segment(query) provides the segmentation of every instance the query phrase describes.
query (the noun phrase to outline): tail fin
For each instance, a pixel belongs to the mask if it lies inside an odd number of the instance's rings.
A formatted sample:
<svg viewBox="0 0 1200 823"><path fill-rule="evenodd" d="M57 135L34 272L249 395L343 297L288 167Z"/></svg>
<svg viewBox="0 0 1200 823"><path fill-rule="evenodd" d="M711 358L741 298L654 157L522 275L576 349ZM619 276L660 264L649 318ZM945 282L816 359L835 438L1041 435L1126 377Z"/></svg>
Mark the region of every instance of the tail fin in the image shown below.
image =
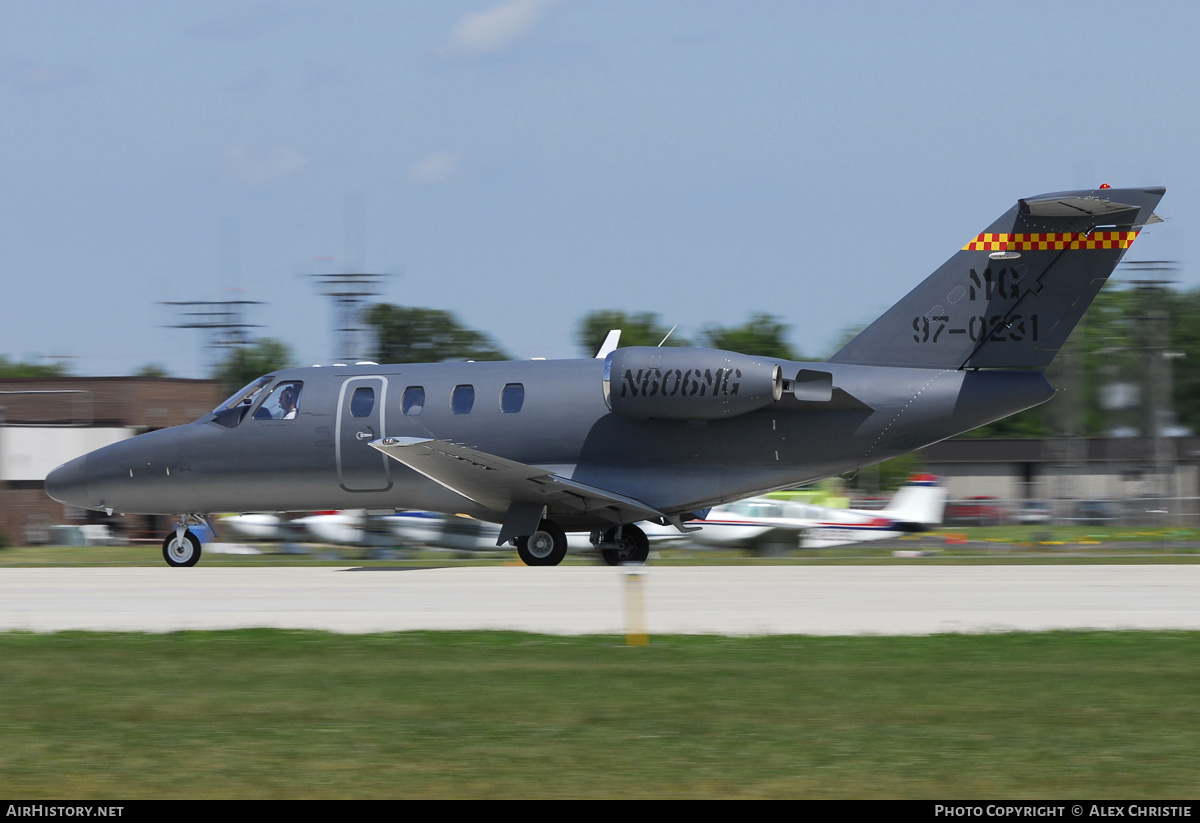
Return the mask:
<svg viewBox="0 0 1200 823"><path fill-rule="evenodd" d="M1043 368L1048 365L1144 225L1160 220L1152 213L1166 188L1102 189L1064 192L1023 199L971 241L916 288L829 359L834 363L940 368Z"/></svg>
<svg viewBox="0 0 1200 823"><path fill-rule="evenodd" d="M909 527L908 530L921 531L935 527L943 522L944 512L948 494L947 490L937 484L937 477L930 475L915 475L910 478L909 483L898 490L881 514Z"/></svg>

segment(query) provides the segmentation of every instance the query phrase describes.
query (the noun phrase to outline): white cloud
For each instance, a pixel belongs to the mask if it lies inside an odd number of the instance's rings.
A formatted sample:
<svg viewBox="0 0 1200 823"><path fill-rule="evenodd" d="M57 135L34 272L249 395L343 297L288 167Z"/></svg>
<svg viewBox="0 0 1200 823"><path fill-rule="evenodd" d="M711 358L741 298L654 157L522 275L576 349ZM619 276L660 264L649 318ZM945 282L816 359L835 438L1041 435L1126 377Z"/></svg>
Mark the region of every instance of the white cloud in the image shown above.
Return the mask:
<svg viewBox="0 0 1200 823"><path fill-rule="evenodd" d="M458 156L456 152L447 150L429 155L414 163L409 169L409 181L422 185L437 185L443 183L458 169Z"/></svg>
<svg viewBox="0 0 1200 823"><path fill-rule="evenodd" d="M556 4L559 0L507 0L485 11L466 14L454 27L446 47L447 53L453 56L464 57L486 56L501 51L526 34L542 19L550 7Z"/></svg>
<svg viewBox="0 0 1200 823"><path fill-rule="evenodd" d="M228 179L234 184L254 187L263 186L294 175L304 170L310 163L309 159L301 152L291 147L280 145L257 151L243 145L235 145L226 149L223 159L223 168Z"/></svg>

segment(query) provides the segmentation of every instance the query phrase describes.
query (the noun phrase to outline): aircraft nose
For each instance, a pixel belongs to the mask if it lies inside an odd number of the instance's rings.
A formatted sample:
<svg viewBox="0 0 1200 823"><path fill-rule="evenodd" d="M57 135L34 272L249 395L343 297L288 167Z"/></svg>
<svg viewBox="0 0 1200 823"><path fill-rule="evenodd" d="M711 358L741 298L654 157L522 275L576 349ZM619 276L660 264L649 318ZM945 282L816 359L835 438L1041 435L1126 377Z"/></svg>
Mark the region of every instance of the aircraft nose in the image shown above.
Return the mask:
<svg viewBox="0 0 1200 823"><path fill-rule="evenodd" d="M50 497L57 501L81 508L88 508L93 505L89 498L86 468L86 457L81 457L70 461L51 471L45 479L45 490Z"/></svg>

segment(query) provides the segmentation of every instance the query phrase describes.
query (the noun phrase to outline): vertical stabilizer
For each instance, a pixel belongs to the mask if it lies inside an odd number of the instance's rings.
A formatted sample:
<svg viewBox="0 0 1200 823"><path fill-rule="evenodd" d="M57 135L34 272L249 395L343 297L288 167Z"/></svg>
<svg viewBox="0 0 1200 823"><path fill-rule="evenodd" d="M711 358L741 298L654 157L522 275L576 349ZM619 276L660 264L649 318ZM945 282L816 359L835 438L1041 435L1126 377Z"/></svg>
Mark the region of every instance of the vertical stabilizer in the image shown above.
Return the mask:
<svg viewBox="0 0 1200 823"><path fill-rule="evenodd" d="M943 522L948 493L946 489L937 484L937 477L930 475L913 475L908 484L898 489L886 508L879 513L900 523L929 528L934 528Z"/></svg>
<svg viewBox="0 0 1200 823"><path fill-rule="evenodd" d="M887 366L943 368L1043 368L1048 365L1145 224L1157 221L1153 211L1166 189L1101 189L1047 194L1020 200L988 228L970 240L953 257L838 352L829 362Z"/></svg>

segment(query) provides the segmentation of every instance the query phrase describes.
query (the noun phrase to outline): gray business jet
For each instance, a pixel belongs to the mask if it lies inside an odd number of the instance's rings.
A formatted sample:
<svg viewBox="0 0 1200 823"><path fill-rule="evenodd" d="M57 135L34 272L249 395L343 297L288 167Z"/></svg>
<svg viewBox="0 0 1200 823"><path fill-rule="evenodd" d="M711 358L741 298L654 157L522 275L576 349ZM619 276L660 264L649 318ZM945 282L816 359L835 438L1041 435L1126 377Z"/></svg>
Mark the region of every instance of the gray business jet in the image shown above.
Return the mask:
<svg viewBox="0 0 1200 823"><path fill-rule="evenodd" d="M180 515L179 525L164 539L163 556L171 566L194 566L201 546L188 527L212 513L356 509L383 512L412 509L461 514L501 524L497 545L511 542L528 565L557 565L567 552L567 531L587 533L609 563L645 561L649 543L638 521L683 526L718 504L854 471L1043 403L1055 394L1043 372L1144 225L1160 220L1152 213L1165 188L1103 188L1023 198L826 362L800 362L701 348L610 347L591 360L333 366L283 370L260 378L192 424L142 434L68 462L50 473L45 484L49 496L75 506L112 512Z"/></svg>

